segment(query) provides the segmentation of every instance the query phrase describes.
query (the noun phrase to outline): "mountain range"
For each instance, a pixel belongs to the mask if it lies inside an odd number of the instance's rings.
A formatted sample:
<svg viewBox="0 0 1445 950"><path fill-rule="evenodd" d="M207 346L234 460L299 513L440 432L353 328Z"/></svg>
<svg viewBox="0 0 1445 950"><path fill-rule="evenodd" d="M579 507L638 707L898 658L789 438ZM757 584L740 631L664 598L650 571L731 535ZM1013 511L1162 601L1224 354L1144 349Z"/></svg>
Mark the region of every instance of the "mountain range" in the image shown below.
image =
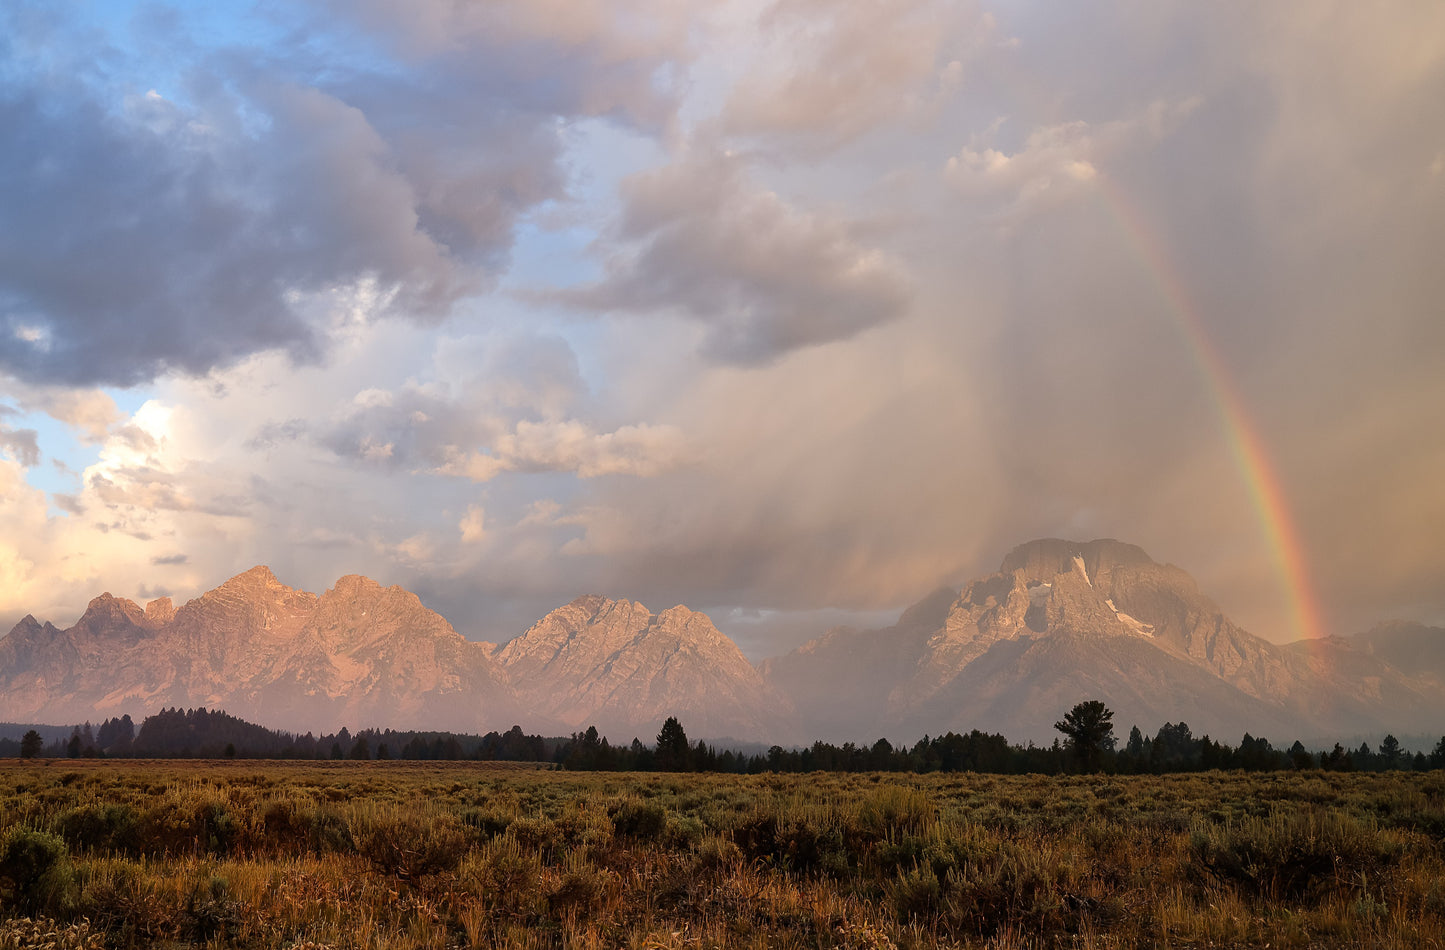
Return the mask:
<svg viewBox="0 0 1445 950"><path fill-rule="evenodd" d="M1281 741L1386 732L1435 734L1445 722L1445 630L1396 621L1356 635L1276 645L1237 627L1179 567L1156 563L1137 547L1109 539L1082 543L1046 538L1013 549L994 574L925 596L885 630L838 628L756 667L705 615L679 605L655 614L640 603L588 595L560 607L502 646L468 640L410 592L351 574L320 596L285 586L265 567L255 567L177 608L166 597L142 605L103 593L68 630L26 616L0 642L0 721L75 722L175 706L220 708L244 718L293 731L367 725L480 732L519 724L529 731L562 734L595 725L615 742L652 736L666 716L678 716L693 736L783 743L901 738L975 729L1002 733L1015 741L1052 741L1054 721L1080 699L1105 699L1121 728L1185 721L1198 733L1232 738L1248 732Z"/></svg>

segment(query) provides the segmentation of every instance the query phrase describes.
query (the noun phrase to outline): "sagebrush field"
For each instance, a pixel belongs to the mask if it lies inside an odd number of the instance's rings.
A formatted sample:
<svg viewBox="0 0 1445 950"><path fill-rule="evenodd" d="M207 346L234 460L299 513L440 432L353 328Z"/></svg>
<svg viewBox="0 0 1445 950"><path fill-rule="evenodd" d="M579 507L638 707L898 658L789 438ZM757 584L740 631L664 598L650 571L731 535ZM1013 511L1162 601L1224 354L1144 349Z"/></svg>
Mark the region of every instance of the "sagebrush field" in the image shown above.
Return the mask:
<svg viewBox="0 0 1445 950"><path fill-rule="evenodd" d="M822 774L776 776L577 774L470 763L49 762L0 765L0 948L184 945L269 948L622 947L844 947L1445 946L1445 773L1206 773L1160 777Z"/></svg>

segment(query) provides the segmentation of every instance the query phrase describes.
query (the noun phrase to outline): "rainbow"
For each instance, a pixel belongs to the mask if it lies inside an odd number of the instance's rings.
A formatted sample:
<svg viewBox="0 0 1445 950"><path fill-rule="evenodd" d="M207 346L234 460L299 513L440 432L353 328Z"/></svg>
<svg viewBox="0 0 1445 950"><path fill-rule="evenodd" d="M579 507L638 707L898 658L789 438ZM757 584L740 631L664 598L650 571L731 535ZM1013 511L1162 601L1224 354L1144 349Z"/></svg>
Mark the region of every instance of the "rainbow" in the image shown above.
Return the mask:
<svg viewBox="0 0 1445 950"><path fill-rule="evenodd" d="M1271 462L1264 441L1247 414L1245 403L1235 390L1228 369L1206 331L1204 322L1191 300L1183 280L1154 232L1121 190L1100 173L1095 178L1107 206L1133 246L1175 318L1175 322L1198 363L1238 469L1254 507L1279 580L1287 596L1294 630L1300 639L1315 640L1326 635L1321 612L1311 581L1307 558L1279 478Z"/></svg>

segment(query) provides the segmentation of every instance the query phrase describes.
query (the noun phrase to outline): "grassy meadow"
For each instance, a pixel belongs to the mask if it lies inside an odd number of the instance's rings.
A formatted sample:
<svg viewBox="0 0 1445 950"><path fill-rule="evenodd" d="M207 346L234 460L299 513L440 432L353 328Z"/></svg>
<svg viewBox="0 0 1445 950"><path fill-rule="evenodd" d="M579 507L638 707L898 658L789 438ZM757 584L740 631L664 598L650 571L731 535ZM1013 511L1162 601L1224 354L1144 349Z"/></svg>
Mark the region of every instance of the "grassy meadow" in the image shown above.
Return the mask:
<svg viewBox="0 0 1445 950"><path fill-rule="evenodd" d="M825 774L751 776L556 772L479 763L395 762L306 763L50 761L0 763L0 950L164 946L285 948L610 947L1183 947L1445 947L1445 773L1200 773L1157 777Z"/></svg>

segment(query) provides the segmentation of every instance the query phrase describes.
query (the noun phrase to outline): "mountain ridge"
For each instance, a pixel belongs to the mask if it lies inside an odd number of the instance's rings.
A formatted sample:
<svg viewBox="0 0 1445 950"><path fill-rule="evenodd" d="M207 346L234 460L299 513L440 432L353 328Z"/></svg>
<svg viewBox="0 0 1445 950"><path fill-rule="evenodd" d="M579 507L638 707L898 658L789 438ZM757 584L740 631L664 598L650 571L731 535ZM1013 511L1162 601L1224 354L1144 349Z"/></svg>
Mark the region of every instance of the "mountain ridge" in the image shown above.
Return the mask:
<svg viewBox="0 0 1445 950"><path fill-rule="evenodd" d="M168 597L141 604L103 592L65 631L27 614L0 642L0 719L96 719L172 706L209 706L283 728L383 725L476 730L519 725L560 734L594 725L616 742L650 735L667 715L678 715L695 737L791 742L990 729L1021 740L1052 741L1052 721L1081 698L1102 698L1114 708L1121 729L1184 720L1198 731L1310 738L1377 730L1429 732L1445 713L1445 630L1396 622L1345 638L1274 645L1236 626L1181 567L1155 562L1138 546L1110 539L1079 542L1050 538L1020 544L1005 555L998 570L957 588L937 588L880 629L833 628L788 653L752 664L708 616L680 604L655 613L639 602L591 594L573 599L501 645L468 640L410 591L349 573L320 595L288 587L261 564L176 607Z"/></svg>
<svg viewBox="0 0 1445 950"><path fill-rule="evenodd" d="M1316 737L1378 729L1429 729L1445 711L1445 695L1429 678L1408 675L1346 642L1273 645L1233 624L1182 568L1155 562L1140 547L1111 539L1078 542L1046 537L1017 546L1003 558L999 571L967 584L931 633L896 626L876 631L831 632L761 666L767 678L796 699L801 718L827 740L857 735L864 725L909 734L976 728L999 729L1017 740L1051 741L1056 717L1078 699L1100 697L1116 709L1116 722L1151 728L1167 721L1184 721L1215 734L1245 733ZM852 718L818 703L819 692L807 682L809 667L824 667L836 681L852 684ZM893 647L888 663L879 664L877 650L883 642ZM938 591L914 607L938 607Z"/></svg>

